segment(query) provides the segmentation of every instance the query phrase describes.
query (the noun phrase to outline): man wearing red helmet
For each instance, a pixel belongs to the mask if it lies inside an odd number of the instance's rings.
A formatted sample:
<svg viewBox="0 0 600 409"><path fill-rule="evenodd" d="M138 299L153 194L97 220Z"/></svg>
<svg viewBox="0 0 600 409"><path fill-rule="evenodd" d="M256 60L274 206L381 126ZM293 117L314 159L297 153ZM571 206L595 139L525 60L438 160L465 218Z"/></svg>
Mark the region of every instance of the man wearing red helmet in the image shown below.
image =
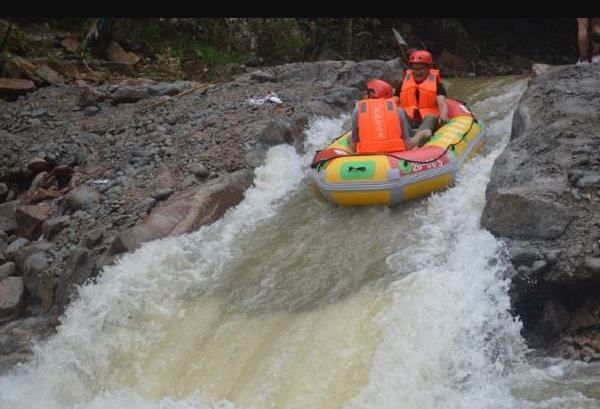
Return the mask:
<svg viewBox="0 0 600 409"><path fill-rule="evenodd" d="M393 87L388 83L378 79L367 81L364 99L358 102L353 114L352 123L352 136L351 141L353 148L359 153L377 153L396 152L411 149L422 144L425 139L424 135L410 136L411 130L402 109L398 107L393 95Z"/></svg>
<svg viewBox="0 0 600 409"><path fill-rule="evenodd" d="M403 111L402 118L411 128L418 128L415 136L429 138L440 125L448 121L448 108L446 100L446 91L441 81L439 71L431 68L433 62L431 54L424 50L413 51L409 59L410 68L406 70L401 84L397 91Z"/></svg>

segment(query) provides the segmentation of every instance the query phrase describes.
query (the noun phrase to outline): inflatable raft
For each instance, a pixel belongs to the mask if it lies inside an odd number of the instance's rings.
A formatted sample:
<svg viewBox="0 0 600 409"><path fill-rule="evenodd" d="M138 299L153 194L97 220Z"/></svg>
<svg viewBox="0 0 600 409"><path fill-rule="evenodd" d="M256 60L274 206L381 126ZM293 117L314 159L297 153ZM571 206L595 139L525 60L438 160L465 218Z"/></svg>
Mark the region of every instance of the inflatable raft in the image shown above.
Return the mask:
<svg viewBox="0 0 600 409"><path fill-rule="evenodd" d="M345 206L385 204L390 205L427 195L434 191L441 190L452 184L462 165L469 159L485 144L486 134L483 124L478 121L465 103L448 98L449 122L436 131L429 141L421 147L394 153L357 155L350 146L351 131L344 133L324 149L316 153L312 163L312 175L321 194L328 200L336 204Z"/></svg>

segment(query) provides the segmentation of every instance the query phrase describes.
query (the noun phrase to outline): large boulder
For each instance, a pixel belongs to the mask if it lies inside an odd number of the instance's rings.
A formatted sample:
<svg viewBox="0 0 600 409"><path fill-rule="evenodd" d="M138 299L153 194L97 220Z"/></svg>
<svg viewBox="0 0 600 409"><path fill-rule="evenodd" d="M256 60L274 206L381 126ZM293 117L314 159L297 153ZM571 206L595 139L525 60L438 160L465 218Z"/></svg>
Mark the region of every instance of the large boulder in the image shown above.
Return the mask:
<svg viewBox="0 0 600 409"><path fill-rule="evenodd" d="M12 319L18 315L22 306L24 294L24 287L22 277L8 277L1 281L0 282L0 321Z"/></svg>
<svg viewBox="0 0 600 409"><path fill-rule="evenodd" d="M19 206L16 210L15 215L17 226L17 234L22 237L32 240L36 239L42 234L41 226L43 222L51 217L53 210L46 202L44 202L37 205L25 205Z"/></svg>
<svg viewBox="0 0 600 409"><path fill-rule="evenodd" d="M66 264L58 280L55 299L55 304L60 314L73 298L76 295L77 287L82 285L93 275L95 264L95 258L90 256L87 250L78 247L73 249L67 260ZM47 286L42 294L46 300L48 296L48 285L54 285L52 277L44 276L41 281Z"/></svg>
<svg viewBox="0 0 600 409"><path fill-rule="evenodd" d="M251 171L241 170L232 173L228 173L214 179L209 180L203 184L174 195L161 205L155 207L144 223L125 230L118 234L99 263L104 264L111 262L115 255L137 249L142 243L168 236L175 236L197 230L200 226L212 223L222 216L227 209L239 203L243 198L245 190L250 186L252 179Z"/></svg>
<svg viewBox="0 0 600 409"><path fill-rule="evenodd" d="M588 301L600 299L597 289L600 284L600 197L598 172L600 161L600 139L597 134L600 127L600 71L591 65L546 67L531 80L515 111L509 144L494 164L486 193L487 202L482 214L481 225L506 241L513 266L510 295L514 311L523 321L525 334L533 346L548 346L568 330L569 317ZM600 316L595 322L600 328Z"/></svg>

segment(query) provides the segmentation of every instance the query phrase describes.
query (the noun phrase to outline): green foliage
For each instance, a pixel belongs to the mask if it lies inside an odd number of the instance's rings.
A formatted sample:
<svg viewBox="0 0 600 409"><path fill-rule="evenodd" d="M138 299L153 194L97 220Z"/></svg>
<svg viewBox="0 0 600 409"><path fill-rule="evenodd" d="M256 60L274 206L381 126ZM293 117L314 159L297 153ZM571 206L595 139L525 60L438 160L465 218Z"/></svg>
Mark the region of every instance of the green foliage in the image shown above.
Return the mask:
<svg viewBox="0 0 600 409"><path fill-rule="evenodd" d="M0 31L0 41L4 51L11 53L27 55L31 51L32 47L27 40L25 32L22 30L17 22L13 21L2 27Z"/></svg>
<svg viewBox="0 0 600 409"><path fill-rule="evenodd" d="M306 46L310 43L310 37L302 30L295 18L269 18L267 19L251 19L250 28L257 38L257 48L256 52L258 56L263 58L267 63L300 61L304 59Z"/></svg>
<svg viewBox="0 0 600 409"><path fill-rule="evenodd" d="M201 55L203 60L208 64L214 65L217 64L238 63L242 63L248 58L242 54L236 53L237 52L220 51L209 45L205 45L198 48L197 51Z"/></svg>

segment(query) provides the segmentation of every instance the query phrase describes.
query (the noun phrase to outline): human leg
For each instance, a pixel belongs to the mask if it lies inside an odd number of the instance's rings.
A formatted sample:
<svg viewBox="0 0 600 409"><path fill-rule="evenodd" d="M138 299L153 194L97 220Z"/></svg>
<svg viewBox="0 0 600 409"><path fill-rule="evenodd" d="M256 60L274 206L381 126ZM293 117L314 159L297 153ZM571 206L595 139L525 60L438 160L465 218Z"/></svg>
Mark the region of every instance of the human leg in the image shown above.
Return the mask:
<svg viewBox="0 0 600 409"><path fill-rule="evenodd" d="M411 122L405 112L402 108L398 108L398 116L400 120L403 138L404 142L406 143L408 139L412 136L412 129Z"/></svg>
<svg viewBox="0 0 600 409"><path fill-rule="evenodd" d="M592 51L592 62L596 63L600 61L600 18L590 18L590 32L589 36L591 41Z"/></svg>
<svg viewBox="0 0 600 409"><path fill-rule="evenodd" d="M589 22L588 18L577 18L578 30L577 38L578 42L578 49L580 54L580 58L578 64L582 63L589 62L590 59L589 54L589 39L588 34L589 26Z"/></svg>

